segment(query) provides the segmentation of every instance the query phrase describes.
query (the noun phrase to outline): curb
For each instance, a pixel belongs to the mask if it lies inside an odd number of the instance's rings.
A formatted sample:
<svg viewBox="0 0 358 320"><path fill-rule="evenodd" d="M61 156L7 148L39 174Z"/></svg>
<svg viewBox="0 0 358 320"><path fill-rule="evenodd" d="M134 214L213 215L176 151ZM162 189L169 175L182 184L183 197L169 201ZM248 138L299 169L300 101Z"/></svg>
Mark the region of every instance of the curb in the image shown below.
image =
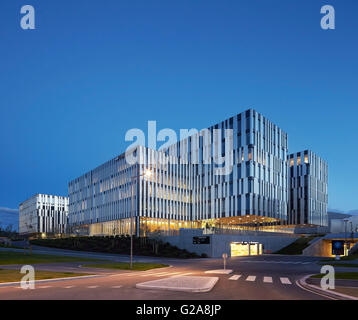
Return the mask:
<svg viewBox="0 0 358 320"><path fill-rule="evenodd" d="M214 270L209 270L205 271L205 274L224 274L228 275L232 273L234 271L231 269L216 269Z"/></svg>
<svg viewBox="0 0 358 320"><path fill-rule="evenodd" d="M340 293L322 289L322 288L315 285L309 284L305 281L309 278L315 274L311 274L302 278L296 282L298 286L305 290L311 291L313 293L330 298L330 299L339 300L358 300L358 298L348 295Z"/></svg>
<svg viewBox="0 0 358 320"><path fill-rule="evenodd" d="M159 290L175 291L186 292L199 293L208 292L212 290L220 278L216 277L212 277L212 281L210 282L208 286L199 288L181 287L174 287L166 286L154 285L143 283L136 284L136 288L140 289ZM151 282L153 281L148 281Z"/></svg>
<svg viewBox="0 0 358 320"><path fill-rule="evenodd" d="M59 278L49 279L35 280L34 283L40 283L53 282L67 280L71 280L84 279L91 278L102 277L102 275L89 275L87 276L83 276L69 277ZM3 287L7 287L21 284L21 282L8 282L6 283L0 283L0 288Z"/></svg>

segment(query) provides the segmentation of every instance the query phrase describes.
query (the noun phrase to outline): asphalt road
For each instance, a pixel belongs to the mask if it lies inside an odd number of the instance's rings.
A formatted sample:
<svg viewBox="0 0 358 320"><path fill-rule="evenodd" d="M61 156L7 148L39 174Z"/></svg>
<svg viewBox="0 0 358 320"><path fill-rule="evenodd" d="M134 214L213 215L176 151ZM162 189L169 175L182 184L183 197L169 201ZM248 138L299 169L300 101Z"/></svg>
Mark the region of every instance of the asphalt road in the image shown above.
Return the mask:
<svg viewBox="0 0 358 320"><path fill-rule="evenodd" d="M170 263L170 268L141 271L131 271L103 269L92 269L80 267L83 262L76 263L37 264L34 270L65 271L95 274L98 276L81 279L37 282L34 290L23 290L17 285L0 287L0 300L27 299L75 299L82 300L86 299L167 300L174 300L178 299L191 300L203 299L214 300L276 299L281 300L316 300L327 299L327 297L305 290L297 285L296 281L306 275L320 273L321 266L317 265L318 258L295 256L266 255L257 257L242 257L232 258L228 260L227 268L234 271L229 275L207 275L205 271L222 268L222 261L218 259L195 259L185 260L143 257L134 257L138 261ZM202 293L193 293L169 291L137 289L135 285L142 282L170 277L179 275L219 276L219 280L215 286L210 292ZM107 259L111 261L128 261L128 257L124 256L96 253L73 252L64 250L38 248L34 251L46 253L72 255L76 256ZM8 268L18 268L18 266L8 266Z"/></svg>

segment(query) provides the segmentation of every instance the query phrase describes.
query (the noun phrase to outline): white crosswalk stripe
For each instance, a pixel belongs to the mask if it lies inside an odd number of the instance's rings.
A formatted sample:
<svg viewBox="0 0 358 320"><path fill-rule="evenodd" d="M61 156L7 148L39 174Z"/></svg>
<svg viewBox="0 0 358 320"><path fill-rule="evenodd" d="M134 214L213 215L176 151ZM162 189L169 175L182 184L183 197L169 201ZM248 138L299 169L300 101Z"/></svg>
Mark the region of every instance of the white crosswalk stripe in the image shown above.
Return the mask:
<svg viewBox="0 0 358 320"><path fill-rule="evenodd" d="M286 277L281 277L280 279L282 284L292 284L290 280Z"/></svg>
<svg viewBox="0 0 358 320"><path fill-rule="evenodd" d="M268 283L273 283L273 281L272 277L266 277L266 275L263 279L263 282Z"/></svg>
<svg viewBox="0 0 358 320"><path fill-rule="evenodd" d="M86 288L93 289L98 288L100 286L89 286Z"/></svg>
<svg viewBox="0 0 358 320"><path fill-rule="evenodd" d="M261 277L258 277L254 275L250 275L246 277L245 281L254 282L257 280L261 281ZM272 276L263 276L262 279L263 282L273 284L274 282L274 280ZM281 282L281 283L287 285L291 285L292 283L289 278L285 277L281 277L279 278ZM241 275L232 275L232 276L227 279L229 280L238 280L243 276Z"/></svg>
<svg viewBox="0 0 358 320"><path fill-rule="evenodd" d="M36 288L41 289L45 289L53 287L51 286L39 286Z"/></svg>
<svg viewBox="0 0 358 320"><path fill-rule="evenodd" d="M74 286L65 286L64 288L66 289L70 289L76 287Z"/></svg>
<svg viewBox="0 0 358 320"><path fill-rule="evenodd" d="M112 286L111 288L118 289L123 287L120 285L116 286Z"/></svg>

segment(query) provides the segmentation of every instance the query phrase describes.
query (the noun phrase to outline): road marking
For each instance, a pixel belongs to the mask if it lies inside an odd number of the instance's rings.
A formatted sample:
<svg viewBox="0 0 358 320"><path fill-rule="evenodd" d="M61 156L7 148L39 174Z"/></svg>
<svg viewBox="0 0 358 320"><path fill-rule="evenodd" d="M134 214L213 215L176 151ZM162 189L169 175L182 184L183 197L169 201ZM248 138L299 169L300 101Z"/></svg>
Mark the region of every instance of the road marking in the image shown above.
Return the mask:
<svg viewBox="0 0 358 320"><path fill-rule="evenodd" d="M68 289L70 289L76 286L67 286L63 288Z"/></svg>
<svg viewBox="0 0 358 320"><path fill-rule="evenodd" d="M37 287L39 289L43 289L50 288L53 286L41 286Z"/></svg>
<svg viewBox="0 0 358 320"><path fill-rule="evenodd" d="M127 276L125 277L137 275L137 273L127 272L129 273L123 273L112 275L115 276Z"/></svg>
<svg viewBox="0 0 358 320"><path fill-rule="evenodd" d="M118 286L112 286L112 288L117 289L121 288L123 286L120 285Z"/></svg>
<svg viewBox="0 0 358 320"><path fill-rule="evenodd" d="M230 277L229 280L237 280L242 276L240 275L234 275Z"/></svg>
<svg viewBox="0 0 358 320"><path fill-rule="evenodd" d="M281 277L280 279L282 284L288 284L288 285L292 284L290 280L289 279L285 277Z"/></svg>
<svg viewBox="0 0 358 320"><path fill-rule="evenodd" d="M93 289L98 288L100 286L89 286L86 288Z"/></svg>
<svg viewBox="0 0 358 320"><path fill-rule="evenodd" d="M272 277L266 277L266 275L263 279L263 282L266 283L273 283L273 281Z"/></svg>
<svg viewBox="0 0 358 320"><path fill-rule="evenodd" d="M159 275L171 273L167 271L167 272L153 273L151 274Z"/></svg>
<svg viewBox="0 0 358 320"><path fill-rule="evenodd" d="M153 276L155 277L170 276L179 274L182 272L176 272L172 273L168 273L157 275L159 274Z"/></svg>
<svg viewBox="0 0 358 320"><path fill-rule="evenodd" d="M184 274L180 274L177 276L182 276L191 275L193 273L182 273Z"/></svg>
<svg viewBox="0 0 358 320"><path fill-rule="evenodd" d="M147 274L143 274L139 275L141 277L145 277L155 275L157 275L157 273L151 273Z"/></svg>
<svg viewBox="0 0 358 320"><path fill-rule="evenodd" d="M251 281L252 282L256 280L256 276L248 276L246 279L246 281Z"/></svg>
<svg viewBox="0 0 358 320"><path fill-rule="evenodd" d="M329 299L332 300L340 300L337 298L335 298L331 296L322 294L312 290L304 287L304 286L301 285L299 280L296 280L296 285L302 289L304 290L318 295Z"/></svg>

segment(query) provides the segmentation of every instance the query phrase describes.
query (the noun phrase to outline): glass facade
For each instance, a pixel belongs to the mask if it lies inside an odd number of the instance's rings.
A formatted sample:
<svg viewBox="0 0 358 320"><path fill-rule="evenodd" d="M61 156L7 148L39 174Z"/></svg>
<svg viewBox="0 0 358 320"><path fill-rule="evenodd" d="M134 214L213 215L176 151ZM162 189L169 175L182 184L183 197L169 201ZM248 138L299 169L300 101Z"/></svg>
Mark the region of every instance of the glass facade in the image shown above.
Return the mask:
<svg viewBox="0 0 358 320"><path fill-rule="evenodd" d="M24 234L43 233L62 234L67 232L68 218L68 205L69 201L68 197L55 196L55 195L38 194L20 204L19 209L19 233Z"/></svg>
<svg viewBox="0 0 358 320"><path fill-rule="evenodd" d="M305 225L328 226L328 216L327 212L328 202L328 165L324 160L311 151L308 150L289 155L290 168L289 169L289 191L290 195L289 200L289 209L290 223L296 225ZM300 161L304 158L304 162Z"/></svg>
<svg viewBox="0 0 358 320"><path fill-rule="evenodd" d="M143 146L137 146L132 151L137 160L135 164L128 164L125 154L120 155L69 183L69 225L75 228L82 225L92 225L90 234L128 234L128 224L133 206L134 228L136 235L142 235L158 232L174 232L181 228L197 228L209 225L215 228L239 229L246 228L275 230L278 225L291 223L288 217L288 197L292 195L292 189L288 190L288 174L296 170L294 158L288 157L288 141L287 134L266 118L254 110L250 109L237 115L192 135L160 151L153 150ZM317 192L324 198L326 190L321 184L316 183ZM302 154L299 159L299 167L306 163L308 155ZM149 178L143 175L148 168L152 173Z"/></svg>

